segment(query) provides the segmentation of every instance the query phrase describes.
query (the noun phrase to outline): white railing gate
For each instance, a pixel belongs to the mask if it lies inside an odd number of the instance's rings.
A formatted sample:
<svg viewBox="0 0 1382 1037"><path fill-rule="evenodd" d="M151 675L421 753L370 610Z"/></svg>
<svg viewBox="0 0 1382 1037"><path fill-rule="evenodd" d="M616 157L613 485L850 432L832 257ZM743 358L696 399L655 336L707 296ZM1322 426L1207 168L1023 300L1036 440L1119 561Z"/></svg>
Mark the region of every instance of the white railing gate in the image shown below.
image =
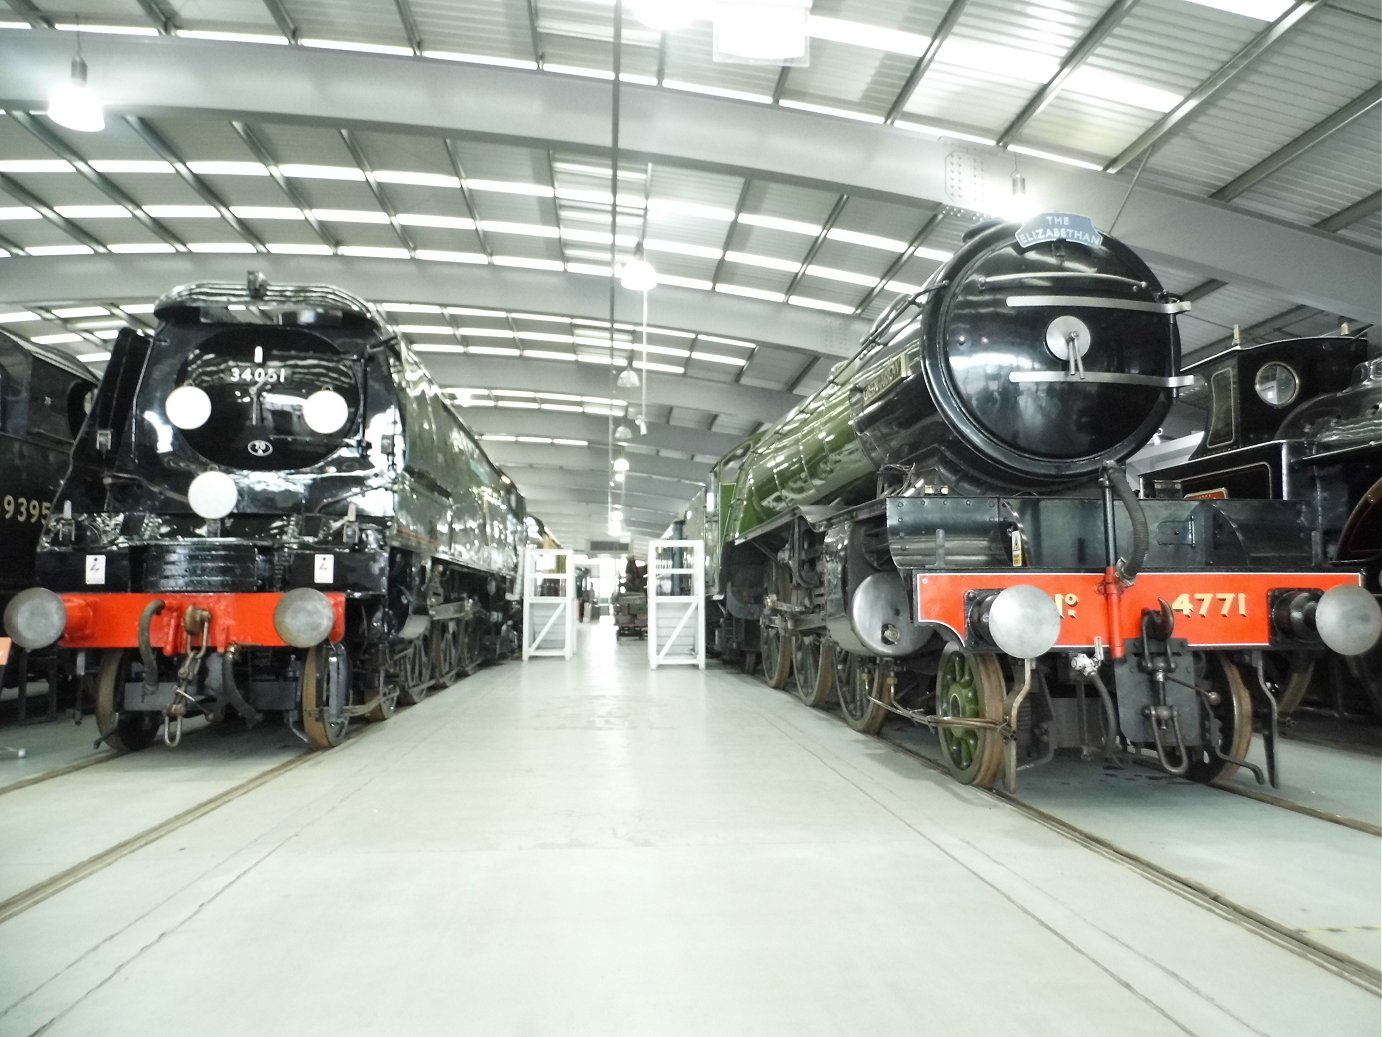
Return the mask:
<svg viewBox="0 0 1382 1037"><path fill-rule="evenodd" d="M650 543L648 561L648 646L650 667L656 670L660 665L687 664L705 668L705 649L704 540L655 540Z"/></svg>
<svg viewBox="0 0 1382 1037"><path fill-rule="evenodd" d="M570 659L575 652L576 628L574 557L570 550L531 548L525 553L522 656L525 661L534 656L558 656Z"/></svg>

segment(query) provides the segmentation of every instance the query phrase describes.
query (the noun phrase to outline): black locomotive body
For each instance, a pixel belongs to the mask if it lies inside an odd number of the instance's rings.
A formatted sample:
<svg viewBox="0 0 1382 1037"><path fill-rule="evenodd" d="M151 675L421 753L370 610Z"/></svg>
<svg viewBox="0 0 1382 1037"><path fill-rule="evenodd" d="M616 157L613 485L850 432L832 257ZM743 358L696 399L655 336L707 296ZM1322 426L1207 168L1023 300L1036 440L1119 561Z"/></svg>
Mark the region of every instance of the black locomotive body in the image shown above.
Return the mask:
<svg viewBox="0 0 1382 1037"><path fill-rule="evenodd" d="M817 707L834 698L851 727L876 732L891 711L937 728L947 767L963 782L992 785L1068 746L1147 751L1170 772L1207 782L1246 764L1255 710L1272 715L1272 685L1259 679L1268 656L1359 651L1382 631L1382 616L1357 575L1329 568L1305 502L1280 500L1139 500L1120 465L1153 436L1182 385L1176 315L1189 305L1166 294L1141 258L1076 214L1043 214L1026 223L980 226L915 296L897 302L823 389L719 463L688 524L688 534L704 536L716 647L727 659L760 657L768 680Z"/></svg>
<svg viewBox="0 0 1382 1037"><path fill-rule="evenodd" d="M26 342L0 331L0 610L18 592L33 585L35 551L54 496L68 466L73 441L80 429L97 379L81 364L58 352ZM9 684L20 678L12 668L9 640L0 638L0 668Z"/></svg>
<svg viewBox="0 0 1382 1037"><path fill-rule="evenodd" d="M255 720L277 711L316 749L336 745L354 715L376 718L516 649L518 559L526 536L523 498L494 467L418 361L366 303L333 288L270 286L252 276L248 287L204 283L177 289L156 304L159 326L152 338L128 329L118 337L38 552L38 587L16 596L5 616L12 637L35 646L56 641L76 654L78 669L96 668L97 715L102 734L116 749L142 748L162 732L175 742L183 715Z"/></svg>
<svg viewBox="0 0 1382 1037"><path fill-rule="evenodd" d="M1365 587L1382 595L1382 392L1382 357L1369 358L1366 336L1344 334L1235 346L1184 368L1203 379L1209 394L1204 437L1188 461L1144 474L1142 484L1145 496L1191 499L1279 499L1297 501L1310 510L1310 527L1326 557L1342 567L1365 571ZM1382 649L1349 660L1350 677L1314 683L1337 707L1355 692L1374 711L1382 715ZM1312 659L1298 658L1282 678L1281 710L1288 713L1300 705L1311 687Z"/></svg>

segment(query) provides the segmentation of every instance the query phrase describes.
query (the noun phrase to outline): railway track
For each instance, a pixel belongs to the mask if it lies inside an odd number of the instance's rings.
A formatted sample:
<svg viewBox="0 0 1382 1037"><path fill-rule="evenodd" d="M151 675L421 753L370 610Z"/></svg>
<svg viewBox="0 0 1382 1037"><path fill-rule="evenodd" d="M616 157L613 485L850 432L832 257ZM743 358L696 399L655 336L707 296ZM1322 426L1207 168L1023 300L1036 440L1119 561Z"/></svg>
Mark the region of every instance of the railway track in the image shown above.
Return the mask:
<svg viewBox="0 0 1382 1037"><path fill-rule="evenodd" d="M1382 997L1382 970L1329 947L1189 877L1182 875L1017 797L1000 791L975 788L981 793L1053 831L1111 860L1118 862L1186 900L1304 958L1319 967ZM909 757L931 770L950 777L945 765L913 747L888 737L884 732L878 740L892 750ZM1333 816L1302 807L1297 812L1325 820L1334 820ZM1277 797L1262 796L1266 802L1280 801L1279 805L1290 803Z"/></svg>
<svg viewBox="0 0 1382 1037"><path fill-rule="evenodd" d="M177 831L255 790L327 754L303 750L303 751L201 801L169 818L154 824L115 844L15 894L0 902L0 925L8 921L78 883L102 871L135 852ZM0 790L4 793L63 776L109 760L126 758L115 753L80 761ZM360 740L378 725L365 725L352 732L333 753L338 753Z"/></svg>

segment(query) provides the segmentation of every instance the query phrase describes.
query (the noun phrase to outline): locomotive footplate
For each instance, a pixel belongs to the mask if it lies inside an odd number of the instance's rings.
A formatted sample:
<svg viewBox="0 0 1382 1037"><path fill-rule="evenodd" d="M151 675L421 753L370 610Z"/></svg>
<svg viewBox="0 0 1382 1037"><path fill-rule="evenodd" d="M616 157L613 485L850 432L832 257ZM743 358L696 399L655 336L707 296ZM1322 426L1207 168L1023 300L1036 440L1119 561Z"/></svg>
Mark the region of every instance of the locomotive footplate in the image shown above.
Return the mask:
<svg viewBox="0 0 1382 1037"><path fill-rule="evenodd" d="M1357 573L1337 572L1286 573L1280 572L1142 572L1132 584L1121 589L1117 630L1111 625L1103 572L1050 572L1026 569L950 572L912 571L916 623L943 627L967 647L984 649L970 629L965 604L967 591L1000 590L1023 584L1035 586L1052 597L1061 618L1060 632L1053 647L1058 650L1106 649L1141 638L1144 611L1160 612L1164 601L1174 617L1176 634L1194 649L1267 648L1275 645L1270 594L1282 586L1308 588L1321 592L1337 587L1360 586L1361 578Z"/></svg>
<svg viewBox="0 0 1382 1037"><path fill-rule="evenodd" d="M210 616L205 628L208 648L222 653L232 646L288 647L276 626L275 612L285 593L157 593L60 594L68 621L60 643L63 648L138 648L141 616L152 602L162 601L163 607L149 620L149 644L167 656L183 655L195 647L183 621L186 614L193 609L205 610ZM345 593L327 591L322 595L330 604L334 620L326 640L338 643L345 635Z"/></svg>

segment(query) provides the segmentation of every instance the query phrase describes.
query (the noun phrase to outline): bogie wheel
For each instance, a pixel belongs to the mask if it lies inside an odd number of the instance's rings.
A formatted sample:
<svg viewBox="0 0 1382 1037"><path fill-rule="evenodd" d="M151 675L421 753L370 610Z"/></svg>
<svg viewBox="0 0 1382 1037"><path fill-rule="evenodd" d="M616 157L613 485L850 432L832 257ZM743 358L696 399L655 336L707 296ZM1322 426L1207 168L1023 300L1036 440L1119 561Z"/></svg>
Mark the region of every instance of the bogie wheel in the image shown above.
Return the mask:
<svg viewBox="0 0 1382 1037"><path fill-rule="evenodd" d="M834 689L834 643L821 634L796 635L793 641L793 673L795 692L802 702L813 708L819 708L826 704Z"/></svg>
<svg viewBox="0 0 1382 1037"><path fill-rule="evenodd" d="M474 615L461 622L458 661L460 676L469 676L477 672L482 663L483 628L480 619Z"/></svg>
<svg viewBox="0 0 1382 1037"><path fill-rule="evenodd" d="M937 716L991 721L996 724L1001 723L1004 715L1006 684L1001 665L994 656L970 653L952 645L943 652L937 676L936 695ZM999 776L1003 759L1003 740L996 727L940 726L939 733L943 761L954 778L963 784L991 788Z"/></svg>
<svg viewBox="0 0 1382 1037"><path fill-rule="evenodd" d="M1289 670L1285 680L1277 696L1277 706L1279 715L1285 716L1295 712L1301 705L1309 688L1315 666L1315 659L1309 659L1297 667Z"/></svg>
<svg viewBox="0 0 1382 1037"><path fill-rule="evenodd" d="M764 675L766 681L773 689L781 689L785 687L791 672L793 659L792 644L794 639L778 627L764 623L760 625L760 641Z"/></svg>
<svg viewBox="0 0 1382 1037"><path fill-rule="evenodd" d="M434 653L432 690L440 690L446 688L456 679L457 662L458 622L451 619L442 625L433 638L433 649Z"/></svg>
<svg viewBox="0 0 1382 1037"><path fill-rule="evenodd" d="M404 705L416 705L425 698L432 681L432 636L430 632L426 632L409 643L408 653L403 663L399 695L400 702Z"/></svg>
<svg viewBox="0 0 1382 1037"><path fill-rule="evenodd" d="M344 739L349 722L347 711L349 696L348 666L340 650L319 645L305 650L299 689L303 728L310 746L313 750L323 750L335 747Z"/></svg>
<svg viewBox="0 0 1382 1037"><path fill-rule="evenodd" d="M157 737L163 714L156 711L132 711L123 709L126 684L132 678L131 669L140 658L133 649L110 649L103 653L96 683L96 715L99 734L115 752L132 752L147 748Z"/></svg>
<svg viewBox="0 0 1382 1037"><path fill-rule="evenodd" d="M885 684L888 677L887 664L873 656L850 655L847 679L837 683L837 697L844 720L852 729L862 733L875 734L880 730L888 714L888 710L881 702L887 690Z"/></svg>
<svg viewBox="0 0 1382 1037"><path fill-rule="evenodd" d="M1250 749L1253 732L1253 718L1250 694L1239 667L1223 656L1206 658L1202 680L1210 683L1219 697L1219 702L1210 709L1212 737L1217 738L1221 752L1239 759L1245 758ZM1238 770L1238 766L1223 759L1209 746L1187 747L1190 757L1186 778L1202 783L1226 780Z"/></svg>

